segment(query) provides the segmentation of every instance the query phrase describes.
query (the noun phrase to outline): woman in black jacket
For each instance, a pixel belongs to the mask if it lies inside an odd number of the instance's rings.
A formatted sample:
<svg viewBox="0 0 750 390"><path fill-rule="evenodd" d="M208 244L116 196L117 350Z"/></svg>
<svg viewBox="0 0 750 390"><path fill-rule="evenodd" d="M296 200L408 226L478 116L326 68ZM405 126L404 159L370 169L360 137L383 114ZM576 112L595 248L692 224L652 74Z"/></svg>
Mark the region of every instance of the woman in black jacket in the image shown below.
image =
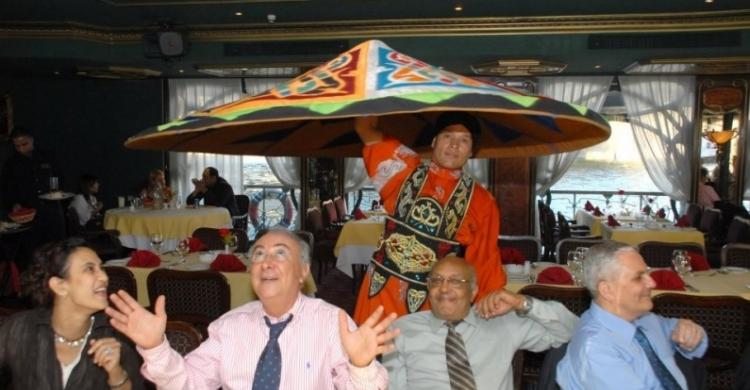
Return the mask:
<svg viewBox="0 0 750 390"><path fill-rule="evenodd" d="M139 356L122 336L110 327L108 319L102 310L108 305L107 288L108 278L97 255L79 239L70 239L45 245L36 252L31 266L23 277L24 287L40 308L19 313L8 319L0 329L0 366L9 378L11 389L61 390L66 389L112 389L125 390L142 388L143 380L139 372L140 362Z"/></svg>

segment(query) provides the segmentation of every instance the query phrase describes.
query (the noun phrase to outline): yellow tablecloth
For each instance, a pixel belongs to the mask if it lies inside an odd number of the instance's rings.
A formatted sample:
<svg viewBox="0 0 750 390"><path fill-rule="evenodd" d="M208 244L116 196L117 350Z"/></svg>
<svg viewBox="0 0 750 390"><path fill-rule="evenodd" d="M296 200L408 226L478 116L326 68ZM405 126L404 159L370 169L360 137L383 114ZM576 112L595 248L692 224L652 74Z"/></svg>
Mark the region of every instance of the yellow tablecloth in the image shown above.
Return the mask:
<svg viewBox="0 0 750 390"><path fill-rule="evenodd" d="M384 217L374 217L362 220L350 221L344 224L337 241L334 249L334 253L337 257L337 268L352 278L351 264L369 264L372 254L376 250L378 242L384 230Z"/></svg>
<svg viewBox="0 0 750 390"><path fill-rule="evenodd" d="M715 270L694 272L692 276L685 276L683 281L699 291L652 290L652 296L667 293L673 293L708 296L716 296L720 295L737 296L750 300L750 272L721 274ZM517 292L525 286L531 284L529 281L521 281L509 279L506 289L510 291ZM531 271L535 274L541 271L546 266L541 266Z"/></svg>
<svg viewBox="0 0 750 390"><path fill-rule="evenodd" d="M597 217L591 213L584 210L578 210L575 215L577 224L579 224L588 226L590 230L590 235L595 236L601 236L602 234L601 229L604 221L606 221L607 215ZM616 217L621 223L626 222L635 222L636 218L632 216L618 216Z"/></svg>
<svg viewBox="0 0 750 390"><path fill-rule="evenodd" d="M231 308L235 308L243 304L257 299L252 287L249 272L221 272L227 279L230 286L230 302ZM186 257L185 263L179 263L179 258L175 255L161 255L162 263L160 268L167 267L178 270L205 270L209 269L210 264L201 262L199 253L192 253ZM149 268L127 267L133 273L137 283L138 299L139 304L145 307L150 305L147 284L148 275L156 268ZM302 288L303 293L313 296L318 290L310 272ZM105 263L105 266L125 266L129 258L124 259L112 260ZM239 255L238 258L248 265L250 261L243 255Z"/></svg>
<svg viewBox="0 0 750 390"><path fill-rule="evenodd" d="M671 226L664 228L651 229L643 227L630 227L622 226L613 228L606 225L601 225L601 234L604 239L610 239L625 243L634 246L646 241L655 241L675 243L690 242L704 246L704 238L703 233L693 228L678 228Z"/></svg>
<svg viewBox="0 0 750 390"><path fill-rule="evenodd" d="M142 249L149 249L151 235L158 233L162 234L164 241L162 245L162 251L174 250L178 241L192 235L193 231L200 227L210 227L214 228L231 227L232 221L227 208L206 206L198 208L161 209L157 210L145 208L132 210L125 208L112 209L107 211L104 218L104 229L114 229L120 231L120 239L123 245L131 248Z"/></svg>

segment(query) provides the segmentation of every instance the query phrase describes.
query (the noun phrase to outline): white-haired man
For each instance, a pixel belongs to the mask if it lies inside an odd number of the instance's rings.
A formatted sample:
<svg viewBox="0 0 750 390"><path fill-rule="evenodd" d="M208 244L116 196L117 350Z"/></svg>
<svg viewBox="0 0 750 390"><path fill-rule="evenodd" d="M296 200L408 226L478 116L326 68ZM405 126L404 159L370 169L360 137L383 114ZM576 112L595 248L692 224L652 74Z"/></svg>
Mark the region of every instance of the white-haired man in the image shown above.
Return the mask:
<svg viewBox="0 0 750 390"><path fill-rule="evenodd" d="M309 271L309 246L293 233L285 230L271 230L258 239L251 249L251 282L259 300L239 307L225 314L209 326L209 337L195 350L183 358L170 347L164 336L166 321L164 296L157 298L154 315L147 311L122 290L110 297L116 309L107 308L113 326L133 340L144 359L143 373L160 388L177 389L251 389L255 390L304 389L386 389L388 384L387 372L375 359L376 355L393 349L390 340L399 333L387 329L396 316L392 314L380 320L384 310L379 309L357 329L351 319L340 309L318 299L309 298L300 293L300 288Z"/></svg>
<svg viewBox="0 0 750 390"><path fill-rule="evenodd" d="M687 380L676 364L674 356L676 351L689 359L701 357L707 349L708 342L703 328L688 319L665 318L650 312L653 306L651 292L655 284L643 259L633 247L613 241L607 241L592 247L587 253L585 271L585 284L594 299L590 308L582 316L575 334L569 343L566 354L557 367L557 382L563 389L687 389Z"/></svg>

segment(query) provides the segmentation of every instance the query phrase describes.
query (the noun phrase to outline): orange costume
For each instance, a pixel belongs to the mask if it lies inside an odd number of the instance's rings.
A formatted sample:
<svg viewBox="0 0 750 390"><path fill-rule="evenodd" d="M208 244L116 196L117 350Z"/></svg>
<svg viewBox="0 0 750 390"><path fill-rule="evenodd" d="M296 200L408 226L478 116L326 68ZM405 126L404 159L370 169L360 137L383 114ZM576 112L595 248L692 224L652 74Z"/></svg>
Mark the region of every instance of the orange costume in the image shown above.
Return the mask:
<svg viewBox="0 0 750 390"><path fill-rule="evenodd" d="M368 174L379 192L388 213L384 232L361 287L355 309L354 320L361 325L380 304L385 308L385 313L395 312L398 316L429 309L425 279L435 262L450 253L464 257L476 270L479 291L477 300L506 284L506 276L501 264L497 243L500 217L499 210L491 194L462 171L442 168L433 163L421 164L420 157L412 150L393 139L386 139L381 142L365 146L363 154Z"/></svg>

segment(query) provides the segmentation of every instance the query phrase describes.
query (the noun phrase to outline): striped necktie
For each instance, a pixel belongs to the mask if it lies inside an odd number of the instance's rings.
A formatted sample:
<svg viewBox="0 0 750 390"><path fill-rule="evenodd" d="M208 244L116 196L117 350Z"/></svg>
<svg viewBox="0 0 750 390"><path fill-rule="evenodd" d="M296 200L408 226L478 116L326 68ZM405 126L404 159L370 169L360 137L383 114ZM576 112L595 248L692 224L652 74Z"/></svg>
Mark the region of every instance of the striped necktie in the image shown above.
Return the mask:
<svg viewBox="0 0 750 390"><path fill-rule="evenodd" d="M679 390L682 388L674 377L666 367L653 349L647 337L640 327L636 327L635 339L644 351L655 374L660 383L665 390Z"/></svg>
<svg viewBox="0 0 750 390"><path fill-rule="evenodd" d="M460 334L454 328L462 321L458 321L446 321L448 332L445 342L446 360L449 378L451 386L451 390L476 390L476 386L473 373L468 359L463 340Z"/></svg>
<svg viewBox="0 0 750 390"><path fill-rule="evenodd" d="M278 341L279 336L294 316L291 314L287 320L272 325L268 317L264 315L264 319L269 329L269 339L258 361L252 386L252 390L278 390L280 385L281 369L281 353Z"/></svg>

